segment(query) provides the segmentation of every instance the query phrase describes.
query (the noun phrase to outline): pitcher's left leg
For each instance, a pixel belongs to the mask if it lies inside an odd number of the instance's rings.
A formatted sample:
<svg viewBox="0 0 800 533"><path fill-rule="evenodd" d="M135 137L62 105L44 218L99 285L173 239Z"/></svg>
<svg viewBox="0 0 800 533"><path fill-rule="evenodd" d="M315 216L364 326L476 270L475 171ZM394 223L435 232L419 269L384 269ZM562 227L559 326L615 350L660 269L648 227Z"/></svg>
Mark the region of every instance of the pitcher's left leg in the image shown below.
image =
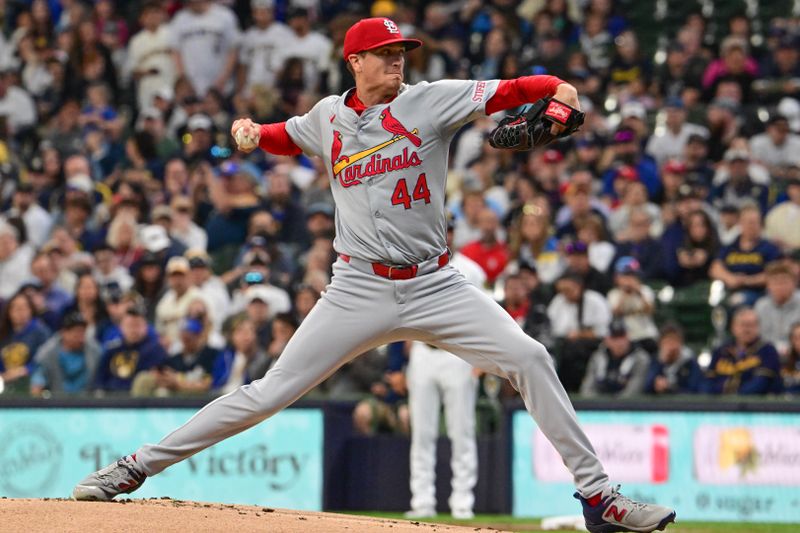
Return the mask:
<svg viewBox="0 0 800 533"><path fill-rule="evenodd" d="M556 448L573 477L579 492L587 497L608 487L609 481L587 437L578 424L575 412L565 391L557 377L552 358L542 344L527 336L511 317L498 305L478 289L466 283L458 272L450 266L421 278L400 314L405 326L429 332L430 342L461 357L474 366L509 379L512 385L520 392L526 407L544 434Z"/></svg>
<svg viewBox="0 0 800 533"><path fill-rule="evenodd" d="M587 529L592 533L609 533L619 531L649 532L662 529L675 519L676 511L659 505L636 502L624 496L611 486L590 442L578 424L574 410L566 393L557 378L552 358L541 344L527 336L511 317L498 305L478 289L470 285L452 268L446 267L436 273L422 277L414 287L413 296L401 310L401 318L406 326L419 331L419 336L463 358L475 366L508 378L521 395L527 408L544 434L561 455L565 464L572 474L579 492L574 495L581 501Z"/></svg>

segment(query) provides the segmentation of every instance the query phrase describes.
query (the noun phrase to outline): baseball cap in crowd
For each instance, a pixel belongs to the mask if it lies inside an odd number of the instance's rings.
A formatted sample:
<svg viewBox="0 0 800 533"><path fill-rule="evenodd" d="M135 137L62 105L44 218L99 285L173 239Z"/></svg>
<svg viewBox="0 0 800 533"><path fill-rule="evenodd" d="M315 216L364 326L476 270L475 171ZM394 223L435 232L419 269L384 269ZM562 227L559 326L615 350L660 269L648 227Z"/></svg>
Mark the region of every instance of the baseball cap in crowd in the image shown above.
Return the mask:
<svg viewBox="0 0 800 533"><path fill-rule="evenodd" d="M183 255L189 261L189 265L191 269L198 268L209 268L211 264L211 259L209 255L203 250L197 249L190 249Z"/></svg>
<svg viewBox="0 0 800 533"><path fill-rule="evenodd" d="M699 143L705 145L709 144L706 135L698 133L694 133L689 135L687 139L687 144Z"/></svg>
<svg viewBox="0 0 800 533"><path fill-rule="evenodd" d="M34 191L32 183L28 181L23 181L18 183L15 189L15 193L25 193L29 194Z"/></svg>
<svg viewBox="0 0 800 533"><path fill-rule="evenodd" d="M636 136L634 131L628 128L619 129L614 135L613 140L614 144L633 142L635 141Z"/></svg>
<svg viewBox="0 0 800 533"><path fill-rule="evenodd" d="M299 6L291 6L287 11L286 17L287 21L297 17L308 18L309 16L309 12L307 8Z"/></svg>
<svg viewBox="0 0 800 533"><path fill-rule="evenodd" d="M164 117L160 109L154 106L148 106L141 111L139 116L140 116L142 120L151 119L160 119Z"/></svg>
<svg viewBox="0 0 800 533"><path fill-rule="evenodd" d="M124 296L124 292L120 286L115 282L109 284L105 286L102 292L103 300L108 303L118 303L122 300Z"/></svg>
<svg viewBox="0 0 800 533"><path fill-rule="evenodd" d="M613 337L623 337L627 335L627 329L623 319L618 318L611 321L608 331L608 336Z"/></svg>
<svg viewBox="0 0 800 533"><path fill-rule="evenodd" d="M334 218L334 211L333 207L329 204L324 202L315 202L309 206L306 212L306 219L318 214L321 214L330 218Z"/></svg>
<svg viewBox="0 0 800 533"><path fill-rule="evenodd" d="M739 211L739 207L731 202L725 202L719 209L721 214L737 214L738 216ZM800 182L797 183L800 184Z"/></svg>
<svg viewBox="0 0 800 533"><path fill-rule="evenodd" d="M196 113L189 118L187 122L187 130L189 131L204 130L208 131L212 130L213 124L212 120L206 115L201 113Z"/></svg>
<svg viewBox="0 0 800 533"><path fill-rule="evenodd" d="M534 274L538 274L538 271L535 265L529 261L523 259L518 261L518 272L526 271L530 272Z"/></svg>
<svg viewBox="0 0 800 533"><path fill-rule="evenodd" d="M168 248L170 244L170 239L165 228L162 226L153 224L146 226L140 230L140 240L143 244L144 248L148 251L156 253Z"/></svg>
<svg viewBox="0 0 800 533"><path fill-rule="evenodd" d="M645 121L647 115L646 110L643 104L639 102L635 101L631 101L624 104L621 109L621 117L623 120L629 118L635 118Z"/></svg>
<svg viewBox="0 0 800 533"><path fill-rule="evenodd" d="M174 92L172 88L168 86L163 86L153 92L153 99L158 98L163 100L167 102L172 102L174 96Z"/></svg>
<svg viewBox="0 0 800 533"><path fill-rule="evenodd" d="M90 176L83 174L77 174L72 176L67 180L66 185L67 189L70 190L79 191L88 194L94 190L94 184Z"/></svg>
<svg viewBox="0 0 800 533"><path fill-rule="evenodd" d="M350 55L387 45L398 43L403 44L407 51L422 46L422 41L415 39L407 39L403 37L397 24L388 18L377 17L363 19L356 23L347 30L344 41L343 54L345 62Z"/></svg>
<svg viewBox="0 0 800 533"><path fill-rule="evenodd" d="M730 98L724 97L720 97L712 100L709 105L710 107L714 107L725 110L731 113L736 114L740 107L738 102Z"/></svg>
<svg viewBox="0 0 800 533"><path fill-rule="evenodd" d="M684 102L680 97L674 96L669 98L665 102L665 108L685 109Z"/></svg>
<svg viewBox="0 0 800 533"><path fill-rule="evenodd" d="M145 317L147 316L147 311L146 307L142 301L135 301L130 304L125 311L126 315L132 316Z"/></svg>
<svg viewBox="0 0 800 533"><path fill-rule="evenodd" d="M176 256L169 259L166 268L166 274L170 275L178 273L183 274L187 274L190 270L190 265L188 260L184 257L180 256Z"/></svg>
<svg viewBox="0 0 800 533"><path fill-rule="evenodd" d="M591 193L589 189L586 185L568 181L563 183L559 187L559 194L563 197L567 197L580 192L587 194Z"/></svg>
<svg viewBox="0 0 800 533"><path fill-rule="evenodd" d="M259 8L264 9L272 9L274 6L274 0L251 0L250 5L251 9L255 9Z"/></svg>
<svg viewBox="0 0 800 533"><path fill-rule="evenodd" d="M157 265L161 266L162 262L157 253L149 251L145 251L141 258L139 262L141 266L152 265Z"/></svg>
<svg viewBox="0 0 800 533"><path fill-rule="evenodd" d="M679 174L685 174L687 169L685 164L678 160L671 159L666 162L662 170L664 173Z"/></svg>
<svg viewBox="0 0 800 533"><path fill-rule="evenodd" d="M79 311L74 311L67 314L62 321L61 329L70 329L77 326L87 326L87 321Z"/></svg>
<svg viewBox="0 0 800 533"><path fill-rule="evenodd" d="M615 273L624 275L628 274L633 275L639 275L641 272L641 266L639 261L635 257L629 256L623 256L616 261L614 267Z"/></svg>
<svg viewBox="0 0 800 533"><path fill-rule="evenodd" d="M639 174L638 170L634 167L630 165L621 165L617 170L616 176L623 179L627 181L639 181Z"/></svg>
<svg viewBox="0 0 800 533"><path fill-rule="evenodd" d="M588 247L586 243L577 239L576 241L572 241L566 244L565 248L565 252L567 255L586 254L588 253Z"/></svg>
<svg viewBox="0 0 800 533"><path fill-rule="evenodd" d="M749 161L750 157L748 151L744 150L732 148L726 151L724 155L724 160L728 162L739 161Z"/></svg>
<svg viewBox="0 0 800 533"><path fill-rule="evenodd" d="M170 206L166 205L157 205L152 211L151 220L155 222L162 219L172 220L172 210Z"/></svg>
<svg viewBox="0 0 800 533"><path fill-rule="evenodd" d="M193 334L198 335L202 333L204 329L203 323L199 320L195 318L188 317L183 320L181 331L187 332Z"/></svg>
<svg viewBox="0 0 800 533"><path fill-rule="evenodd" d="M258 301L269 305L270 297L269 290L265 287L261 285L255 285L248 288L245 292L245 300L247 304L249 304Z"/></svg>
<svg viewBox="0 0 800 533"><path fill-rule="evenodd" d="M765 124L768 126L780 123L785 123L788 127L789 122L787 117L782 115L779 113L775 113L771 115Z"/></svg>
<svg viewBox="0 0 800 533"><path fill-rule="evenodd" d="M554 149L548 149L543 153L542 157L542 161L547 164L556 164L562 162L565 156L559 151Z"/></svg>
<svg viewBox="0 0 800 533"><path fill-rule="evenodd" d="M776 109L777 112L788 118L790 128L795 132L800 131L800 101L794 98L789 97L785 97L780 100Z"/></svg>

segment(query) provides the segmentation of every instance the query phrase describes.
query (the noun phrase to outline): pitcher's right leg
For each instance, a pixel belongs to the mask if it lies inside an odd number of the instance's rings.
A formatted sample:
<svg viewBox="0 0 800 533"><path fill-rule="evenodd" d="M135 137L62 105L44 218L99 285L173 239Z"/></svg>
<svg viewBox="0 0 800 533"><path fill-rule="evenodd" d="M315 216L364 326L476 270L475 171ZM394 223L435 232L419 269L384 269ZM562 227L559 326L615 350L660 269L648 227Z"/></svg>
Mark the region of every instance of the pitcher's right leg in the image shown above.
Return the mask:
<svg viewBox="0 0 800 533"><path fill-rule="evenodd" d="M107 500L122 492L134 491L144 480L144 476L156 475L166 468L226 438L252 427L292 403L331 374L343 364L367 350L393 340L392 332L397 326L397 310L391 281L361 273L339 260L334 266L335 276L331 284L287 345L275 366L263 377L209 403L189 420L155 445L144 445L135 453L86 478L78 484L73 492L73 498Z"/></svg>

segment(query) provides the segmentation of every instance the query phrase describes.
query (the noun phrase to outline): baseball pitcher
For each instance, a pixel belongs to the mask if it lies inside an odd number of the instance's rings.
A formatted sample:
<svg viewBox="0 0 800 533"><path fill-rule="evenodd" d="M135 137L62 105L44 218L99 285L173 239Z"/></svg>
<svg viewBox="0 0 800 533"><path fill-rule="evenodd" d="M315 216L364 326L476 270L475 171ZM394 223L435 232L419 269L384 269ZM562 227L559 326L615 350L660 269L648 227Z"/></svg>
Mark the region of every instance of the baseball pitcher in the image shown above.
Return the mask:
<svg viewBox="0 0 800 533"><path fill-rule="evenodd" d="M646 532L662 529L676 517L673 509L632 501L611 485L556 375L551 357L542 345L529 337L497 303L471 284L450 264L445 238L445 186L449 145L457 130L479 116L543 100L526 112L501 123L489 141L496 147L527 150L573 132L582 122L575 88L552 76L533 76L501 81L446 80L409 86L403 83L405 52L423 43L403 37L395 22L382 17L358 21L345 33L344 54L357 85L343 94L322 99L308 114L277 124L258 125L247 119L235 120L231 131L243 151L261 148L273 154L309 154L324 159L336 204L336 250L339 254L331 284L286 347L279 361L264 377L215 400L157 444L148 444L79 482L73 491L73 498L106 500L139 487L148 477L220 441L256 425L295 401L347 362L372 347L400 340L418 340L450 352L476 367L507 378L520 393L530 414L561 456L574 477L589 532L633 531Z"/></svg>

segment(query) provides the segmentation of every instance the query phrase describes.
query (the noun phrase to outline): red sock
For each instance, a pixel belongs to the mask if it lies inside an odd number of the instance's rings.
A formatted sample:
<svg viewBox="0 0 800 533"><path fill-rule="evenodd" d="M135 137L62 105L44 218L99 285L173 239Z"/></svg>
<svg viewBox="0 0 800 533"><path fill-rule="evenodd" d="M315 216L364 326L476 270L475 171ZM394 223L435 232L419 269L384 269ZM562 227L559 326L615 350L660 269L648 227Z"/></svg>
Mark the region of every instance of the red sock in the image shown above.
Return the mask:
<svg viewBox="0 0 800 533"><path fill-rule="evenodd" d="M602 499L602 491L597 493L589 498L586 499L587 503L592 507L594 507L601 503Z"/></svg>

